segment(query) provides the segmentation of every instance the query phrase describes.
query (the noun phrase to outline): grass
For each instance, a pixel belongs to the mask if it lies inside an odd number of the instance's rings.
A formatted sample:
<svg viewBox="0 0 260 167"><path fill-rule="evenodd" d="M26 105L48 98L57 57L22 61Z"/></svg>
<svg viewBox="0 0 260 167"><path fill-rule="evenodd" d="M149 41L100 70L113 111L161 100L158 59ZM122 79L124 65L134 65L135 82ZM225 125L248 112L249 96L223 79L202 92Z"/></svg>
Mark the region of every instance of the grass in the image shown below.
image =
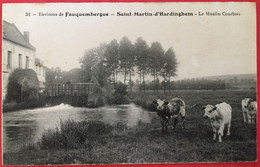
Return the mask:
<svg viewBox="0 0 260 167"><path fill-rule="evenodd" d="M160 95L163 98L168 99L174 97L179 97L183 99L188 106L196 103L198 106L191 109L187 108L186 129L182 129L179 123L173 133L170 129L168 133L162 133L159 128L160 124L159 119L155 114L150 123L139 123L136 127L129 128L123 123L112 125L97 121L86 122L88 121L76 122L72 120L61 121L59 127L45 132L39 142L30 144L17 152L12 152L4 153L3 158L4 165L35 165L58 164L107 164L130 163L166 163L209 162L233 162L256 161L256 125L243 124L243 117L240 108L240 102L243 97L253 97L254 91L229 91L186 91ZM203 112L200 105L208 104L216 104L223 101L230 103L233 109L232 114L231 137L224 137L222 143L212 142L212 130L208 121L202 118ZM151 94L146 94L146 98L142 98L146 104L157 95ZM142 95L134 95L141 100Z"/></svg>

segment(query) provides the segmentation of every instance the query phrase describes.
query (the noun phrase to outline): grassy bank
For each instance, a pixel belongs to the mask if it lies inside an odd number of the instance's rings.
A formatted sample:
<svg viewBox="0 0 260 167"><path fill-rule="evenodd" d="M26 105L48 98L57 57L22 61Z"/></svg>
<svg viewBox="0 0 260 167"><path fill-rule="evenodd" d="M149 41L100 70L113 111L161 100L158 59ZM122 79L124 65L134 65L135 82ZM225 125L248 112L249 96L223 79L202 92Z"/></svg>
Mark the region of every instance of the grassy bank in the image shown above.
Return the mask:
<svg viewBox="0 0 260 167"><path fill-rule="evenodd" d="M29 101L17 103L15 102L4 102L3 105L3 110L1 111L6 112L7 112L19 110L26 109L31 109L45 106L46 105L45 100L45 98L44 97L40 97L40 99L33 98L28 100Z"/></svg>
<svg viewBox="0 0 260 167"><path fill-rule="evenodd" d="M129 128L123 123L119 123L112 125L97 121L91 122L84 121L80 122L76 122L72 120L61 121L59 127L45 132L39 142L24 146L19 152L10 152L4 153L3 158L4 165L35 165L58 164L100 164L135 163L161 163L214 162L231 162L252 161L256 161L256 125L243 124L243 118L240 107L240 102L242 98L255 96L253 91L193 91L173 92L170 94L159 95L163 98L168 99L171 97L180 97L189 105L198 104L196 108L187 109L186 125L186 129L182 129L179 123L173 133L170 129L168 133L162 133L160 129L160 122L155 113L150 123L139 123L136 127ZM233 109L232 118L231 137L224 137L222 143L212 142L212 130L208 120L203 119L203 112L200 105L208 104L216 104L223 101L230 103ZM137 99L142 99L146 103L150 103L150 100L157 96L152 94L140 95L136 95Z"/></svg>

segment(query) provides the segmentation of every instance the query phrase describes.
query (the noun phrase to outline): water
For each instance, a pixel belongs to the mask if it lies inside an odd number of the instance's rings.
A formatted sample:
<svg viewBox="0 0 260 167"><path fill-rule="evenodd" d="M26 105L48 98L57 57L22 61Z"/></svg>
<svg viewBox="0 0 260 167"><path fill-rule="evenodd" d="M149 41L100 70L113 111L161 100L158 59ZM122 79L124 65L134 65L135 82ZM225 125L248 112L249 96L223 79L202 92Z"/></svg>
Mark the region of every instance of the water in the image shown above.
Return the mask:
<svg viewBox="0 0 260 167"><path fill-rule="evenodd" d="M60 120L66 120L71 118L76 121L87 120L100 120L109 123L113 124L119 122L126 122L129 127L135 126L139 121L149 123L153 114L131 103L132 104L127 105L107 106L99 108L94 109L75 107L63 104L57 106L47 107L29 110L22 110L13 112L3 113L3 152L12 151L18 149L23 145L36 140L40 138L43 131L50 129L56 128L59 124Z"/></svg>

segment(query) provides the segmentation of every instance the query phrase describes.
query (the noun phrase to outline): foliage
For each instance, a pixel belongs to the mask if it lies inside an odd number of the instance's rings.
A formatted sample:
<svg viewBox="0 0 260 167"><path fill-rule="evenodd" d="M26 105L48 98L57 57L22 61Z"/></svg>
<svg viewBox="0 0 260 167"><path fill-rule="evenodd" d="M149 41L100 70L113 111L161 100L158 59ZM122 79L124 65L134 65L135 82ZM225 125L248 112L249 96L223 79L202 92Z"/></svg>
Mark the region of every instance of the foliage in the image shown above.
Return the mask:
<svg viewBox="0 0 260 167"><path fill-rule="evenodd" d="M145 92L145 76L149 71L148 72L149 66L150 65L146 62L151 58L149 58L148 49L149 48L145 40L143 40L140 36L136 41L135 46L136 64L137 67L139 71L140 81L140 86L141 84L143 89Z"/></svg>
<svg viewBox="0 0 260 167"><path fill-rule="evenodd" d="M108 65L108 70L111 71L113 79L113 82L116 83L117 79L117 75L119 71L119 53L118 55L119 50L119 46L118 42L115 39L110 42L110 43L106 45L106 49L105 50L104 55L106 59L107 67Z"/></svg>
<svg viewBox="0 0 260 167"><path fill-rule="evenodd" d="M161 75L166 79L168 77L170 78L172 76L177 76L176 71L177 73L177 67L178 63L176 57L176 56L172 48L169 48L165 53L163 57L162 63L163 65L161 72Z"/></svg>
<svg viewBox="0 0 260 167"><path fill-rule="evenodd" d="M124 75L123 83L126 84L128 83L130 91L132 92L133 82L126 82L129 75L129 81L131 81L134 73L137 68L139 75L140 79L140 83L143 83L142 88L145 89L145 76L148 74L152 74L154 77L154 82L159 80L159 75L163 76L165 80L171 76L175 77L177 69L177 59L175 54L172 48L169 48L166 53L159 42L152 42L150 48L145 41L140 36L136 41L134 45L132 43L127 37L123 37L118 44L116 40L112 40L109 44L102 44L96 48L92 48L86 51L84 56L80 60L81 65L83 73L82 75L86 77L86 81L94 81L93 76L98 83L96 88L101 89L106 85L111 83L115 83L118 81L117 78L119 71ZM156 89L159 89L157 81L156 83Z"/></svg>
<svg viewBox="0 0 260 167"><path fill-rule="evenodd" d="M129 73L130 81L131 79L133 67L135 66L135 59L134 46L131 42L127 37L123 37L121 41L120 42L119 48L119 52L120 68L124 76L124 84L126 84L126 78ZM131 83L130 85L130 90L131 88Z"/></svg>
<svg viewBox="0 0 260 167"><path fill-rule="evenodd" d="M159 81L158 76L163 66L163 59L164 51L160 43L158 42L153 42L151 45L151 47L149 49L150 58L149 61L148 60L150 66L149 67L153 76L154 76L154 80L155 84L154 90L157 90L158 93L158 82L156 81Z"/></svg>
<svg viewBox="0 0 260 167"><path fill-rule="evenodd" d="M112 128L111 126L104 123L100 121L85 121L77 122L71 119L67 119L69 120L63 121L61 119L59 126L52 130L49 130L42 134L42 137L40 141L40 148L43 149L64 149L84 147L88 147L88 144L91 144L92 140L95 138L101 137L103 135L111 132Z"/></svg>
<svg viewBox="0 0 260 167"><path fill-rule="evenodd" d="M39 83L36 72L34 70L30 69L17 69L13 71L9 77L8 82L7 89L6 102L14 101L18 103L20 102L27 101L28 101L30 96L33 96L38 97Z"/></svg>
<svg viewBox="0 0 260 167"><path fill-rule="evenodd" d="M114 90L115 90L111 97L109 99L109 103L112 104L128 104L130 102L128 96L127 96L128 94L127 89L127 85L124 84L120 82L118 84L117 82L114 86Z"/></svg>

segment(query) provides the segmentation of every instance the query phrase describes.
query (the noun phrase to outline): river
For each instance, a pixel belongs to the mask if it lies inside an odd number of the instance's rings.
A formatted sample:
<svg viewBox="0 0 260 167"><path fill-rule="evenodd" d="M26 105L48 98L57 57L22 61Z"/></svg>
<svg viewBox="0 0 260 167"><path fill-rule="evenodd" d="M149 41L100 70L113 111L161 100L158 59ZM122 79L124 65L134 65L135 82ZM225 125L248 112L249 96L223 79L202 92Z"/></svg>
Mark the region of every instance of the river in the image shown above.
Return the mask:
<svg viewBox="0 0 260 167"><path fill-rule="evenodd" d="M30 142L38 140L41 136L42 132L46 130L56 128L59 124L60 120L72 119L76 121L87 120L100 120L109 123L113 124L119 122L124 122L130 127L137 125L139 121L149 123L154 113L149 112L132 103L127 105L122 105L106 106L94 109L77 107L73 107L69 105L65 104L61 104L57 106L48 107L33 109L22 110L11 112L3 113L3 152L13 151L20 148L21 146Z"/></svg>

